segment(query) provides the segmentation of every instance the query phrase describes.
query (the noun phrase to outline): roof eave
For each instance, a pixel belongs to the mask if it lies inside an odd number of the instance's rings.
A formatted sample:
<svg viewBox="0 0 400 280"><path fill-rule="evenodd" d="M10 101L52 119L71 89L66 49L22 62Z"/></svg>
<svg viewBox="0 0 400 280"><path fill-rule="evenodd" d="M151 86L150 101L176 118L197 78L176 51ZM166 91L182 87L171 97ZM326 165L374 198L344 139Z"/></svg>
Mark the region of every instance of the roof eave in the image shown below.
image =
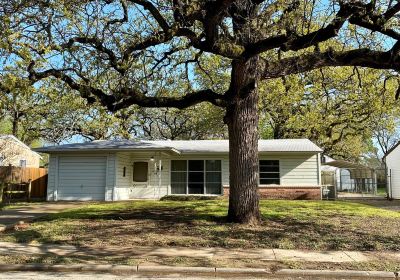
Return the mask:
<svg viewBox="0 0 400 280"><path fill-rule="evenodd" d="M92 152L96 152L100 151L105 152L154 152L168 152L174 154L181 154L179 151L173 148L151 148L147 149L123 148L111 148L105 149L99 148L93 149L89 148L83 149L56 149L39 148L33 150L40 153L52 154L53 153L65 153Z"/></svg>

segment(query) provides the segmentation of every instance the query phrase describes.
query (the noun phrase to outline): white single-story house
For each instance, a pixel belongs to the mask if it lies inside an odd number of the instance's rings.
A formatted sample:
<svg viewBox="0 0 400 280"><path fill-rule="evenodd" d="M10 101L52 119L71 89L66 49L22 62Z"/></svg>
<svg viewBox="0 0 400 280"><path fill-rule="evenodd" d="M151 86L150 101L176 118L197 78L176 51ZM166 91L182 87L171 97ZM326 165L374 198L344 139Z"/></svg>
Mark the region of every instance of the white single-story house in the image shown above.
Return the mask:
<svg viewBox="0 0 400 280"><path fill-rule="evenodd" d="M20 167L39 168L40 166L41 155L40 155L13 135L0 135L0 166L9 166Z"/></svg>
<svg viewBox="0 0 400 280"><path fill-rule="evenodd" d="M227 195L229 191L229 140L161 141L125 141L97 141L39 148L35 151L50 154L47 197L48 201L67 200L99 200L112 201L145 198L157 199L167 195L188 195L192 194L207 195ZM308 139L288 139L286 140L259 140L260 180L260 195L274 198L311 199L321 199L321 168L320 157L322 150Z"/></svg>
<svg viewBox="0 0 400 280"><path fill-rule="evenodd" d="M387 181L387 187L388 197L394 199L400 199L400 142L388 151L384 157L384 161L386 165Z"/></svg>

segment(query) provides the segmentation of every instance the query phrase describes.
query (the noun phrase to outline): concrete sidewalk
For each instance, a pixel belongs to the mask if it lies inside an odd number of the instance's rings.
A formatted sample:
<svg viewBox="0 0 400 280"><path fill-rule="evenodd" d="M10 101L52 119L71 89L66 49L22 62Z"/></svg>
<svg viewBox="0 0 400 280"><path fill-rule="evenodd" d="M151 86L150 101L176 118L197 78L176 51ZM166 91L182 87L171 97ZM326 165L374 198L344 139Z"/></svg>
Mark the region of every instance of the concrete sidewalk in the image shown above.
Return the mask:
<svg viewBox="0 0 400 280"><path fill-rule="evenodd" d="M45 202L41 203L36 203L28 204L20 206L15 206L10 209L0 210L0 232L16 224L33 220L46 215L59 212L63 210L72 208L82 206L82 202L68 202L52 203Z"/></svg>
<svg viewBox="0 0 400 280"><path fill-rule="evenodd" d="M96 257L100 256L117 257L132 257L143 258L151 256L162 257L213 258L236 259L255 259L269 261L292 261L315 262L329 262L334 263L357 262L363 262L385 260L400 261L400 252L370 252L348 251L314 251L294 250L272 249L235 249L213 248L197 248L175 247L143 247L145 246L121 247L114 246L104 247L78 247L66 245L40 244L24 244L18 243L0 242L0 255L12 255L16 254L25 255L35 255L50 254L58 256L77 256Z"/></svg>

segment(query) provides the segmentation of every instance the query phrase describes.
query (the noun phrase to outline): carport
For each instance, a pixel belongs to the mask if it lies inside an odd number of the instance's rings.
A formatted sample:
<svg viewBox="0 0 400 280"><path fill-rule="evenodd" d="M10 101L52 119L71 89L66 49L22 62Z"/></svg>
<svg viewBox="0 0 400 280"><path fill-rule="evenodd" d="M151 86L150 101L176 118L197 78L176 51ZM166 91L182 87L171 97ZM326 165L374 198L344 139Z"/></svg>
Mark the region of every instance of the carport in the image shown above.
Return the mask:
<svg viewBox="0 0 400 280"><path fill-rule="evenodd" d="M377 195L377 181L376 172L374 169L364 165L343 160L334 160L329 162L323 163L323 165L327 166L331 166L339 169L339 172L333 172L331 176L334 176L333 181L335 185L337 192L359 193L364 194L368 194Z"/></svg>

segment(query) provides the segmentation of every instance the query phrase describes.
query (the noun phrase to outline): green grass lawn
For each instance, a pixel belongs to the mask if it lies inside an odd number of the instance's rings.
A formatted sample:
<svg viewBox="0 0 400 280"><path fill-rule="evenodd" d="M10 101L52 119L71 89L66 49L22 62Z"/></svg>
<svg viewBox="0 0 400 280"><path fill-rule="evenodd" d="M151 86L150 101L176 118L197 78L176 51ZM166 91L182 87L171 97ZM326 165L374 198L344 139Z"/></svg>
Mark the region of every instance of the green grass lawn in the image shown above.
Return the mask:
<svg viewBox="0 0 400 280"><path fill-rule="evenodd" d="M16 230L0 234L0 241L72 244L82 246L123 245L127 247L142 245L212 247L243 248L271 248L325 250L400 250L400 213L358 203L335 201L308 201L262 200L260 204L263 220L260 226L254 227L225 223L227 200L215 200L211 201L139 201L108 203L89 203L83 207L48 216L29 225L22 226Z"/></svg>
<svg viewBox="0 0 400 280"><path fill-rule="evenodd" d="M377 195L384 196L388 195L387 194L387 192L386 187L381 187L377 188Z"/></svg>

